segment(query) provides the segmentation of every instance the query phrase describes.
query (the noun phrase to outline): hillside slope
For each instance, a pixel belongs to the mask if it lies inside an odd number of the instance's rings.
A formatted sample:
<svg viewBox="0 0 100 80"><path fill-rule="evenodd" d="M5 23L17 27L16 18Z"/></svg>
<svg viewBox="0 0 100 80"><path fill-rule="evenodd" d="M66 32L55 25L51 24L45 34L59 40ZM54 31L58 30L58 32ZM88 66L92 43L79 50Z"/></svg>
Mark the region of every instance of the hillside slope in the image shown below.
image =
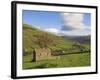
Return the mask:
<svg viewBox="0 0 100 80"><path fill-rule="evenodd" d="M38 43L39 38L41 40L43 40L43 37L45 41L47 38L53 42L49 43L51 44L47 46L53 51L54 50L59 50L69 48L71 47L73 43L76 43L73 41L67 40L63 40L65 39L59 36L54 35L47 32L45 32L33 27L33 26L25 24L23 24L23 50L28 53L32 52L34 48L38 48L42 47L38 44L39 42Z"/></svg>
<svg viewBox="0 0 100 80"><path fill-rule="evenodd" d="M87 36L61 36L65 39L74 41L84 44L90 44L91 40L90 42L91 38L91 36L89 35Z"/></svg>

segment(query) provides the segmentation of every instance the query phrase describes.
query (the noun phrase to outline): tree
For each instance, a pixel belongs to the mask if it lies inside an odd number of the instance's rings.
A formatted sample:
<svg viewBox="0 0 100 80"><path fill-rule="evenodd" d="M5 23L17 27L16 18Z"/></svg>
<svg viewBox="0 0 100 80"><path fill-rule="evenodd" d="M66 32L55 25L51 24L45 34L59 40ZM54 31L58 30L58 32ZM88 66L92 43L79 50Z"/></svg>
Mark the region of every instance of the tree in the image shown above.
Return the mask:
<svg viewBox="0 0 100 80"><path fill-rule="evenodd" d="M53 40L52 36L49 36L48 33L44 33L46 34L42 34L35 36L37 37L36 44L40 45L39 46L39 47L44 48L44 47L47 48L51 45L55 43L54 38Z"/></svg>
<svg viewBox="0 0 100 80"><path fill-rule="evenodd" d="M80 50L81 51L82 51L86 48L84 46L78 43L76 43L72 45L73 47Z"/></svg>

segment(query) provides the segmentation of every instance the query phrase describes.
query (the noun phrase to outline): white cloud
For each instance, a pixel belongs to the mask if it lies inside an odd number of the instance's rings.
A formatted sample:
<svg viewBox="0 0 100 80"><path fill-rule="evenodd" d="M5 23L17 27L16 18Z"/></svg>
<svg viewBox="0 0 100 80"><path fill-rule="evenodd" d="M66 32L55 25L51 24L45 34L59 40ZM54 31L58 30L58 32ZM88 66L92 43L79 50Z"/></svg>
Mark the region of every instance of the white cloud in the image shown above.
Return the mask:
<svg viewBox="0 0 100 80"><path fill-rule="evenodd" d="M43 29L44 31L49 32L56 35L61 36L77 36L90 35L90 28L86 28L82 29L78 30L80 29L74 30L70 30L66 31L68 30L64 31L66 30L62 31L64 30L59 30L55 28L46 28L48 29Z"/></svg>
<svg viewBox="0 0 100 80"><path fill-rule="evenodd" d="M83 22L84 18L84 14L80 13L61 13L62 20L64 23L64 27L63 25L64 29L51 28L41 29L47 32L49 32L56 35L63 36L79 36L90 35L91 34L91 30L90 26L86 26Z"/></svg>
<svg viewBox="0 0 100 80"><path fill-rule="evenodd" d="M83 36L90 35L90 29L86 30L84 29L80 29L82 30L75 30L63 31L60 32L60 35L67 36Z"/></svg>
<svg viewBox="0 0 100 80"><path fill-rule="evenodd" d="M52 33L56 35L58 35L60 31L61 30L59 30L55 28L46 28L48 29L44 29L44 31Z"/></svg>
<svg viewBox="0 0 100 80"><path fill-rule="evenodd" d="M80 29L84 29L86 26L83 22L84 18L84 14L80 13L61 13L62 19L62 20L64 23L64 27L65 27L70 30Z"/></svg>

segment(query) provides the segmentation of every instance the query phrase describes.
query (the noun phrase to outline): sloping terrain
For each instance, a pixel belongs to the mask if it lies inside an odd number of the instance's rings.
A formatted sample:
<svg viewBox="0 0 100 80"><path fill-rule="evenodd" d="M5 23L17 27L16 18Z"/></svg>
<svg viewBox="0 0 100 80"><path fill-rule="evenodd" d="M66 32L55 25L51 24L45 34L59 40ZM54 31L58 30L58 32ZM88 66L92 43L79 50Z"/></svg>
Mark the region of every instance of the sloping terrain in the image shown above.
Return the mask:
<svg viewBox="0 0 100 80"><path fill-rule="evenodd" d="M63 38L59 36L54 35L47 32L45 32L36 28L26 24L23 24L23 50L28 53L32 52L34 48L40 48L42 44L43 46L44 44L48 46L47 47L54 51L55 50L59 50L69 48L76 42L72 41L66 39L66 40ZM48 44L50 45L47 45Z"/></svg>

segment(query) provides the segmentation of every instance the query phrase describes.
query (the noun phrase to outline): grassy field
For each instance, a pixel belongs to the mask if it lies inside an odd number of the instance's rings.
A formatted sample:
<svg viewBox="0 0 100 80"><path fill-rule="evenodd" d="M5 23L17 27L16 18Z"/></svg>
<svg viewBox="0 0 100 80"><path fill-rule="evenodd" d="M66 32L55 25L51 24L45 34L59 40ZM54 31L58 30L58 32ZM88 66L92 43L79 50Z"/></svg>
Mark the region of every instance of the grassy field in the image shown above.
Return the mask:
<svg viewBox="0 0 100 80"><path fill-rule="evenodd" d="M66 38L66 39L61 36L58 36L41 30L36 28L33 26L27 24L23 24L23 69L28 69L45 68L49 68L70 67L75 67L86 66L90 66L90 52L84 52L85 51L90 51L90 44L81 44L78 42L73 40L73 41ZM43 48L45 47L48 48L51 50L52 56L53 59L42 60L40 61L32 62L32 54L34 49ZM52 55L56 52L54 51L59 51L56 56L54 56ZM63 50L65 55L62 55L62 52ZM83 50L83 53L76 53L81 51L82 52ZM68 54L70 53L74 53L76 54ZM58 54L60 53L61 55Z"/></svg>
<svg viewBox="0 0 100 80"><path fill-rule="evenodd" d="M90 53L77 53L79 54L73 54L63 55L59 56L61 58L53 59L49 60L51 59L46 60L36 61L37 62L32 62L32 56L31 55L23 56L23 69L29 69L44 68L55 68L59 67L57 68L62 67L77 67L86 66L90 66L91 65L90 62Z"/></svg>

